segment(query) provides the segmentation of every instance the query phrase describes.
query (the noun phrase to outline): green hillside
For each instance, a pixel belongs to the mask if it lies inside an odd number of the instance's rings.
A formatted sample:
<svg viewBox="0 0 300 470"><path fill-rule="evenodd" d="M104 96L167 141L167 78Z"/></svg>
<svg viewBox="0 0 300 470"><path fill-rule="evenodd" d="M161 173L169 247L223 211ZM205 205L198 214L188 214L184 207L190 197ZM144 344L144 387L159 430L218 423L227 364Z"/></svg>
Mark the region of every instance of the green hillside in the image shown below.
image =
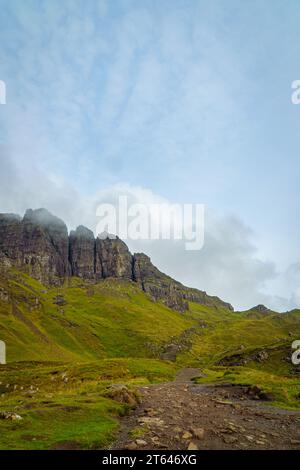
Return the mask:
<svg viewBox="0 0 300 470"><path fill-rule="evenodd" d="M0 275L0 339L5 341L7 348L7 365L0 367L0 411L14 411L24 418L19 421L0 420L0 448L99 448L111 441L118 427L118 415L126 412L129 406L107 396L107 385L124 382L131 389L140 384L171 380L178 369L187 366L196 366L205 370L208 380L247 384L259 383L262 388L271 389L275 394L275 401L281 406L299 408L300 386L294 374L294 367L289 360L291 341L300 337L300 310L284 314L270 313L266 315L250 312L235 312L225 309L190 303L186 314L173 311L161 303L153 302L135 283L108 279L95 284L73 277L62 287L46 287L24 274L13 270ZM259 359L260 351L264 351L264 361Z"/></svg>
<svg viewBox="0 0 300 470"><path fill-rule="evenodd" d="M120 357L132 357L165 358L164 354L172 344L178 345L176 362L180 364L196 363L200 365L214 364L224 356L261 347L278 345L290 340L289 331L296 335L300 333L300 311L294 311L288 314L272 314L253 318L245 313L235 313L225 309L190 303L190 310L183 314L172 310L160 303L154 302L132 282L125 282L114 279L106 279L94 285L72 277L64 287L46 287L22 273L14 271L0 279L0 335L7 345L7 362L31 360L74 361L86 362L105 358Z"/></svg>
<svg viewBox="0 0 300 470"><path fill-rule="evenodd" d="M26 360L39 360L90 361L107 357L159 357L161 349L173 337L177 337L196 323L190 315L183 315L157 303L152 302L135 284L109 279L94 285L72 278L68 285L58 288L47 288L23 274L15 273L9 277L1 279L2 297L4 292L8 293L9 300L0 300L0 335L7 345L7 362Z"/></svg>

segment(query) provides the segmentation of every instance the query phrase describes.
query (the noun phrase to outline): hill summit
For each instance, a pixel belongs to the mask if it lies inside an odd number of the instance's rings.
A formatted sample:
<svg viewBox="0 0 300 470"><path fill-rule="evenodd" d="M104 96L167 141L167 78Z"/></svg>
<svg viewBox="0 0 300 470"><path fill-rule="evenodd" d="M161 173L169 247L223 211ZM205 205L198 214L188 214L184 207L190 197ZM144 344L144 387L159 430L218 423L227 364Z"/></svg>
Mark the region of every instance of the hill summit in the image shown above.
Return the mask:
<svg viewBox="0 0 300 470"><path fill-rule="evenodd" d="M52 285L62 285L66 279L75 276L95 283L101 279L110 278L122 279L137 283L143 291L147 293L155 300L160 300L172 309L182 312L187 310L189 301L205 305L227 308L233 310L231 305L214 296L209 296L206 292L187 287L158 270L152 263L149 257L142 253L131 254L126 244L116 236L102 235L95 238L92 231L81 225L69 233L66 225L63 221L46 210L41 208L36 210L28 209L23 218L15 214L0 214L0 263L1 269L14 267L26 273L45 284Z"/></svg>

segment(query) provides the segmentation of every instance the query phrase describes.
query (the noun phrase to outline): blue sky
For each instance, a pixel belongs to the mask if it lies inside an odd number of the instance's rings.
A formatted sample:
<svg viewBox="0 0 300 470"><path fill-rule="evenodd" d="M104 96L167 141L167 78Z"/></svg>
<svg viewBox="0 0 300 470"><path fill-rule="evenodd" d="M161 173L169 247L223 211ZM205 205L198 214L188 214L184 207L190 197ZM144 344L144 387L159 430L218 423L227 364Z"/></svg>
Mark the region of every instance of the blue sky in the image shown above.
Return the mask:
<svg viewBox="0 0 300 470"><path fill-rule="evenodd" d="M70 227L83 221L93 226L93 202L103 194L115 194L125 188L136 201L160 197L171 202L196 202L205 204L210 215L206 249L193 260L185 253L170 249L169 258L160 245L141 247L150 254L158 266L183 281L224 297L238 308L245 308L261 301L283 310L300 304L299 183L300 169L299 156L300 106L291 105L291 82L300 78L299 61L299 43L300 5L297 0L233 1L168 0L112 1L0 0L0 77L7 85L7 104L0 106L0 148L1 168L0 211L22 212L28 207L46 206L65 219Z"/></svg>

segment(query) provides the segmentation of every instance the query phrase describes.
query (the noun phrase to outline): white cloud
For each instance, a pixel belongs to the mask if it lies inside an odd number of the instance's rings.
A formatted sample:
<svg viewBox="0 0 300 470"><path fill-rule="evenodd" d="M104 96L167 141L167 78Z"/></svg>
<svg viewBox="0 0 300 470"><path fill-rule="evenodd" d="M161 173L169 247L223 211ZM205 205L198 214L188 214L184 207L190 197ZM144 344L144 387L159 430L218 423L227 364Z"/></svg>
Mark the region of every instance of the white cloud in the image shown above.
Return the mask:
<svg viewBox="0 0 300 470"><path fill-rule="evenodd" d="M172 7L146 8L124 1L110 17L113 1L78 2L78 8L70 1L37 2L34 8L12 0L1 11L1 78L7 82L8 104L1 108L1 129L5 144L0 149L1 166L0 179L0 210L22 212L29 207L45 207L64 219L70 227L82 223L92 228L96 227L95 206L100 199L112 200L125 190L135 202L168 201L142 186L153 188L157 192L184 202L186 195L199 202L217 201L216 207L236 205L243 199L238 211L245 218L249 200L257 193L262 204L270 185L270 170L256 168L257 163L252 154L254 137L252 128L261 110L254 109L253 116L245 116L245 101L253 101L252 91L257 81L249 82L248 73L253 67L255 78L263 71L256 69L255 54L260 53L256 48L245 49L238 43L244 24L232 24L232 37L224 17L228 11L220 4L200 2L189 10L176 1ZM181 242L130 243L132 249L148 252L158 267L184 282L221 296L238 307L249 307L260 302L283 310L299 304L299 270L277 273L275 263L260 258L255 248L255 235L238 217L216 216L209 209L204 250L196 254L186 252ZM270 199L279 193L278 175L272 183L276 191L267 195ZM262 23L270 14L258 15L256 5L253 10ZM266 236L269 243L276 237L271 229ZM111 186L117 181L128 181L128 185ZM94 195L96 187L109 189ZM238 11L243 20L248 10ZM258 193L259 186L266 187L265 193ZM271 258L279 259L274 249ZM261 221L266 213L261 209ZM268 149L259 149L262 154Z"/></svg>
<svg viewBox="0 0 300 470"><path fill-rule="evenodd" d="M150 255L154 264L163 271L186 284L206 291L212 295L217 295L233 304L236 309L247 309L259 303L263 303L272 308L284 311L299 306L299 285L300 263L292 265L286 273L277 273L275 263L258 258L254 241L256 235L236 216L219 216L207 207L205 222L205 240L203 249L199 251L185 251L185 240L148 240L126 240L132 252L142 251ZM64 181L45 174L32 165L29 173L25 173L15 166L6 148L0 147L1 157L0 196L0 211L22 213L28 208L44 207L63 219L71 230L81 223L96 231L97 224L96 209L99 203L110 203L117 206L119 195L127 195L129 204L140 203L147 205L156 204L171 204L172 202L148 189L124 184L115 185L98 191L93 197L85 197ZM275 280L280 283L284 296L271 295L267 286Z"/></svg>
<svg viewBox="0 0 300 470"><path fill-rule="evenodd" d="M150 255L154 264L163 271L184 283L205 290L212 295L218 295L225 300L230 302L238 309L244 309L249 308L259 303L265 303L272 308L274 304L274 299L264 291L268 282L277 276L276 269L274 263L260 260L256 255L256 249L253 243L254 234L239 218L232 216L218 217L207 207L205 226L205 242L202 250L189 252L185 250L185 241L160 240L156 241L137 241L127 240L128 244L132 251L143 251ZM117 204L119 195L127 195L130 203L142 203L147 205L158 203L172 203L144 188L138 188L127 185L118 185L97 194L97 201ZM285 310L284 299L281 306Z"/></svg>

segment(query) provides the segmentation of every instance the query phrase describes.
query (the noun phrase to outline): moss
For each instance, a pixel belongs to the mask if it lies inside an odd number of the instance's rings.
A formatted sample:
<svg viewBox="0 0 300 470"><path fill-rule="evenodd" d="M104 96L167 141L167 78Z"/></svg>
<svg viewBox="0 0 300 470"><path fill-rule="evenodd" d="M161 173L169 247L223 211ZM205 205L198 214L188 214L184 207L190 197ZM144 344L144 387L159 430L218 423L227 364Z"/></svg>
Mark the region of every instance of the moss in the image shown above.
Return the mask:
<svg viewBox="0 0 300 470"><path fill-rule="evenodd" d="M145 384L172 380L179 368L189 366L204 368L208 375L206 381L227 382L260 386L263 390L273 392L277 405L299 410L299 380L292 376L293 368L284 358L289 354L291 340L300 337L300 310L283 315L273 314L252 316L247 312L235 313L221 307L213 307L190 303L188 312L183 314L173 311L159 302L155 303L133 283L107 279L94 285L74 277L60 288L49 288L21 273L12 270L8 275L0 277L0 284L11 300L0 299L0 338L6 342L8 365L0 367L0 410L15 411L24 418L18 423L0 419L0 449L103 448L113 439L118 428L118 416L128 411L128 406L104 396L107 386L114 383L123 383L131 388ZM221 360L237 354L248 358L246 367L218 367ZM268 350L268 361L260 363L252 358L254 351ZM162 361L163 353L176 344L174 362ZM54 300L59 294L64 300L64 305L57 305Z"/></svg>
<svg viewBox="0 0 300 470"><path fill-rule="evenodd" d="M294 378L290 376L284 376L256 369L245 367L233 367L229 368L221 367L214 367L203 371L207 374L205 378L199 378L194 381L197 383L208 383L212 382L221 383L229 383L237 385L250 386L256 386L264 392L272 394L275 398L271 405L294 410L300 410L300 403L299 399L300 393L300 383L298 378Z"/></svg>
<svg viewBox="0 0 300 470"><path fill-rule="evenodd" d="M171 380L176 372L174 365L150 359L128 359L110 359L99 362L80 364L46 363L15 363L10 366L0 368L0 411L14 411L21 415L23 419L19 422L4 420L0 420L0 449L38 449L61 448L102 448L112 441L118 429L118 417L126 412L131 408L125 403L120 403L105 396L108 385L116 383L126 383L130 388L152 382Z"/></svg>

